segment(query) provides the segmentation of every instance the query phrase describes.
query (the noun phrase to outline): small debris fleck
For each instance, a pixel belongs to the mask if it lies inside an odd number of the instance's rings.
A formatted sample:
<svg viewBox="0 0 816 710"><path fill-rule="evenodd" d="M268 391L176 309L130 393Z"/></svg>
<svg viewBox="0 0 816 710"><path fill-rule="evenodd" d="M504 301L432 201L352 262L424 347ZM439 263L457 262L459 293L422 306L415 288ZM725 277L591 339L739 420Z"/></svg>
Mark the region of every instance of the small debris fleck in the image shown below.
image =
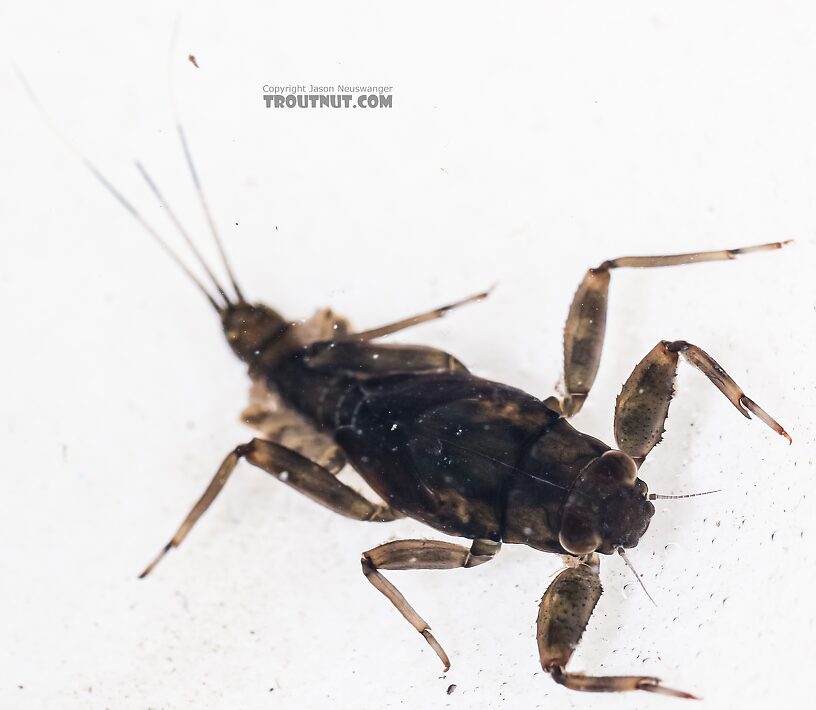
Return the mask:
<svg viewBox="0 0 816 710"><path fill-rule="evenodd" d="M446 691L447 695L451 695L455 690L457 686L456 684L450 684L447 689Z"/></svg>
<svg viewBox="0 0 816 710"><path fill-rule="evenodd" d="M194 55L190 54L189 56L188 54L188 61L189 61L193 64L195 68L199 68L199 66L196 59Z"/></svg>

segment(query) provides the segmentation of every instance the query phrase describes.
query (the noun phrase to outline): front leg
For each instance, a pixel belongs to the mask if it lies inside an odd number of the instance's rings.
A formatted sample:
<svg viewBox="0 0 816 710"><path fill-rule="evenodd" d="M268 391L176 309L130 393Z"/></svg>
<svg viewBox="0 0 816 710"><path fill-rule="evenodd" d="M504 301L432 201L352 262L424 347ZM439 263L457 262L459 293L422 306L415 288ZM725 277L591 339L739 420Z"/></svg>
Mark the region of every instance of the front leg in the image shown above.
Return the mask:
<svg viewBox="0 0 816 710"><path fill-rule="evenodd" d="M537 640L542 668L558 683L573 690L592 692L614 692L640 690L689 699L698 699L691 694L662 686L657 678L645 676L593 676L569 672L565 669L580 640L602 592L599 576L599 559L596 553L575 560L576 565L565 568L549 586L541 601L537 621Z"/></svg>
<svg viewBox="0 0 816 710"><path fill-rule="evenodd" d="M779 249L788 242L775 242L762 245L743 248L671 255L623 257L606 261L596 268L589 270L577 290L570 308L564 332L564 384L566 392L561 408L566 417L573 416L580 410L594 382L599 367L605 334L610 271L617 268L648 268L690 264L733 259L738 255Z"/></svg>
<svg viewBox="0 0 816 710"><path fill-rule="evenodd" d="M670 403L674 393L674 383L680 354L690 364L703 373L728 399L743 416L750 419L749 411L790 443L791 437L780 424L751 399L710 355L695 345L679 339L679 341L660 341L636 367L624 385L616 402L614 431L618 447L633 458L639 467L655 445L661 441Z"/></svg>

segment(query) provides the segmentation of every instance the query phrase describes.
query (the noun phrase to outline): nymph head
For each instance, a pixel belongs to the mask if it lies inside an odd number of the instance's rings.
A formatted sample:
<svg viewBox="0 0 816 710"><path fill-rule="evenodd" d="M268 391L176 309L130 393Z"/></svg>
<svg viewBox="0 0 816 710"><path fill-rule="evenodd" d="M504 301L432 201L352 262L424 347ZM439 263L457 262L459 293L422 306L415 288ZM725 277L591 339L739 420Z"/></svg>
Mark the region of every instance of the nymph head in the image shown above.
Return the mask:
<svg viewBox="0 0 816 710"><path fill-rule="evenodd" d="M648 500L648 490L645 483L637 477L637 467L633 459L623 452L611 450L597 458L581 472L564 505L559 536L560 545L569 553L579 555L595 552L609 554L621 548L633 548L645 532L655 511L654 505Z"/></svg>

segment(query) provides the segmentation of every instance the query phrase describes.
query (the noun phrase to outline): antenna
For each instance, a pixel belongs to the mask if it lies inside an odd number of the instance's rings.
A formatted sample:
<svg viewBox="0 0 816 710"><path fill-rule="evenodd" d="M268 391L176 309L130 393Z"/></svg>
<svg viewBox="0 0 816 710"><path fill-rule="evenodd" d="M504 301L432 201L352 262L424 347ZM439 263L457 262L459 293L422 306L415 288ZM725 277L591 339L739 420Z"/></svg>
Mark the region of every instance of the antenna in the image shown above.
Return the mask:
<svg viewBox="0 0 816 710"><path fill-rule="evenodd" d="M712 494L715 493L722 492L722 488L710 491L695 493L680 495L665 495L652 493L648 495L648 500L655 500L678 499L688 498Z"/></svg>
<svg viewBox="0 0 816 710"><path fill-rule="evenodd" d="M618 546L616 550L618 554L622 557L626 565L632 572L650 601L656 606L658 605L649 593L644 584L641 578L626 555L623 546Z"/></svg>

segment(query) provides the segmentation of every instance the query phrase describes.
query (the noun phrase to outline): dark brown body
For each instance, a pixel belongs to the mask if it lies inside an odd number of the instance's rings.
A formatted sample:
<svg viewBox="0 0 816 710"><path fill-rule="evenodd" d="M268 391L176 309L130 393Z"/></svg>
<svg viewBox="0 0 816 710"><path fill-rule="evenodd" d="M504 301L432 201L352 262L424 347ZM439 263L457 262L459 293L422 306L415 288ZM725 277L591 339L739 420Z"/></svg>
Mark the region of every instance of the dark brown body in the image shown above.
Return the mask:
<svg viewBox="0 0 816 710"><path fill-rule="evenodd" d="M448 372L372 375L359 370L377 351L376 345L319 343L285 357L267 376L269 386L276 387L286 402L335 438L353 467L390 507L452 536L527 544L547 552L568 553L558 542L563 506L581 471L610 447L574 429L560 414L524 391L474 376L460 366ZM348 367L320 366L321 355L338 347L355 350L361 362L357 372Z"/></svg>
<svg viewBox="0 0 816 710"><path fill-rule="evenodd" d="M427 641L448 669L450 661L424 620L380 570L469 568L490 561L505 541L565 555L566 568L551 582L540 603L536 632L541 666L558 683L572 689L595 692L642 690L687 698L694 696L664 687L658 679L645 676L591 676L565 670L601 595L598 554L618 552L629 565L624 549L637 545L655 511L650 500L657 498L636 475L640 465L662 438L680 356L707 376L744 417L752 414L791 442L783 427L747 396L718 363L702 349L683 340L658 342L635 368L623 387L615 405L615 437L619 451L577 431L565 420L580 411L596 378L603 347L611 270L623 267L649 268L734 259L738 255L780 249L785 241L744 248L657 256L635 256L609 260L587 271L572 301L564 333L564 396L542 401L519 390L475 377L452 355L427 347L374 344L379 338L440 317L456 307L485 298L486 293L371 330L351 333L348 322L325 309L308 321L293 324L265 305L247 303L230 267L203 192L182 127L176 126L198 196L229 278L231 294L222 286L143 167L136 165L156 198L161 202L215 288L214 293L198 280L163 238L93 164L82 157L86 168L166 251L219 314L225 336L236 355L247 364L254 383L252 403L242 418L264 435L232 449L176 533L140 576L147 576L168 551L178 546L218 495L242 458L331 510L354 520L384 523L407 515L447 534L474 540L470 548L435 540L394 540L362 553L362 573ZM377 504L338 479L337 475L348 462L383 500ZM40 104L23 80L36 106Z"/></svg>
<svg viewBox="0 0 816 710"><path fill-rule="evenodd" d="M253 402L243 419L264 435L233 449L173 538L142 574L147 575L164 554L178 545L221 490L242 457L329 509L355 520L386 522L406 515L447 534L473 540L470 547L426 539L390 541L362 554L362 573L422 635L448 669L450 661L427 624L381 570L469 568L490 561L504 543L517 543L564 556L568 566L550 583L539 608L537 637L542 668L557 682L575 690L599 692L641 690L689 698L690 694L663 687L656 678L645 676L590 676L565 670L601 594L598 554L619 553L629 565L624 549L636 546L655 512L647 487L637 476L639 466L662 437L680 356L705 374L745 417L752 413L790 441L784 429L744 393L711 356L686 341L661 341L643 358L624 385L615 407L615 435L618 451L572 427L566 420L580 410L596 377L604 335L610 271L621 266L650 267L733 258L736 254L780 248L779 243L745 249L656 257L629 257L606 262L588 271L573 300L565 331L564 365L565 397L541 400L517 389L474 376L454 356L430 347L376 344L378 338L441 316L457 305L483 298L486 294L368 331L352 333L346 320L325 309L308 321L291 323L267 306L247 304L232 278L238 300L233 303L219 285L225 306L208 296L219 313L229 346L247 364L254 383ZM383 501L375 503L338 479L337 474L348 463Z"/></svg>
<svg viewBox="0 0 816 710"><path fill-rule="evenodd" d="M213 284L215 293L198 280L163 238L91 162L82 157L83 164L181 268L220 316L225 336L236 355L248 365L253 384L252 401L242 418L263 434L229 452L205 491L174 535L140 576L147 576L168 551L178 546L218 495L242 458L332 511L358 521L388 522L407 515L445 533L474 540L470 547L434 540L393 540L362 553L361 566L366 579L385 596L433 649L448 670L451 662L427 624L381 570L470 568L492 560L506 541L564 555L566 567L552 580L539 605L536 636L542 668L558 683L572 689L593 692L640 690L686 698L694 696L666 687L650 676L591 676L565 670L601 595L599 554L619 553L629 566L624 549L637 545L655 511L651 499L677 497L648 494L646 484L636 476L640 465L662 438L680 356L708 377L743 416L753 415L791 442L783 427L752 400L708 353L685 340L661 341L648 352L625 382L615 405L615 439L618 451L574 429L565 420L580 411L595 381L603 348L611 271L620 268L653 268L734 259L737 255L781 249L787 241L742 248L659 256L632 256L609 260L587 271L573 298L564 331L564 395L542 401L517 389L475 377L454 357L429 347L375 344L376 339L440 317L459 306L485 298L485 293L368 331L351 332L348 322L325 309L308 321L292 323L265 305L248 303L236 281L208 207L182 127L176 125L190 173L230 282L231 294L223 287L143 167L136 165ZM383 500L376 504L336 476L349 463ZM23 80L36 106L40 104Z"/></svg>

